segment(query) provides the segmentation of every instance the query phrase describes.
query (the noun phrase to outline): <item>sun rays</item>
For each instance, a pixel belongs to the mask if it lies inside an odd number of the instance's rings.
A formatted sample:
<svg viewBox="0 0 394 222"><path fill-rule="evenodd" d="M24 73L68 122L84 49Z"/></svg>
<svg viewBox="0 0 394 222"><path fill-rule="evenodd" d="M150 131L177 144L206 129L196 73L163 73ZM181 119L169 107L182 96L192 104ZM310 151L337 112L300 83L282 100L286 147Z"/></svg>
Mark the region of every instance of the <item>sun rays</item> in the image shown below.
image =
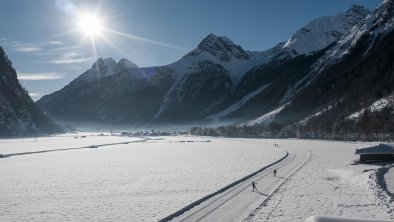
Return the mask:
<svg viewBox="0 0 394 222"><path fill-rule="evenodd" d="M154 40L147 38L142 37L134 34L122 32L111 28L109 20L104 16L100 14L100 7L96 8L98 9L92 11L88 10L82 10L76 9L76 12L72 16L74 20L74 28L61 34L57 35L58 37L64 35L68 35L71 33L78 33L82 34L82 44L85 40L89 41L92 48L92 52L96 60L98 56L97 51L97 44L106 44L115 49L119 53L124 56L127 54L122 52L121 47L117 46L115 41L111 41L111 36L117 36L129 39L135 41L156 46L161 47L184 51L188 51L189 49L159 41Z"/></svg>

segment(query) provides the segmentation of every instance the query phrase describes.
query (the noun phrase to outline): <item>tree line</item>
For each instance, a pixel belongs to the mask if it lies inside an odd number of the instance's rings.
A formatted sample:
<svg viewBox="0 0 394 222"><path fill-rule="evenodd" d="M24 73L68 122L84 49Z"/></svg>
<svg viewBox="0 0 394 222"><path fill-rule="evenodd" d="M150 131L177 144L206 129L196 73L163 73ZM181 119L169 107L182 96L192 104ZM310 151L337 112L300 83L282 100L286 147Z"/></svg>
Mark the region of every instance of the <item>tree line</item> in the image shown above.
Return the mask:
<svg viewBox="0 0 394 222"><path fill-rule="evenodd" d="M286 126L282 126L276 122L251 126L245 125L231 125L215 127L194 127L190 128L190 134L194 135L224 137L236 137L275 138L292 138L315 139L337 140L356 141L394 141L394 111L392 107L387 107L379 111L372 112L367 109L356 118L347 118L335 119L335 115L330 115L330 113L324 114L320 116L312 118L306 122L298 122Z"/></svg>

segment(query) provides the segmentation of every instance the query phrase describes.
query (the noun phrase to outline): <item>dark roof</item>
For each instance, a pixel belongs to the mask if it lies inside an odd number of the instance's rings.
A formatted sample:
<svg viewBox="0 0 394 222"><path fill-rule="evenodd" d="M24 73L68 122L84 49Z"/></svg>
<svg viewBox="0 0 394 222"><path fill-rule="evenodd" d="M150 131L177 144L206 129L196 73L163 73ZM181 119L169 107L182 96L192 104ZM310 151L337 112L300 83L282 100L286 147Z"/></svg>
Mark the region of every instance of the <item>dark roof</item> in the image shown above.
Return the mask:
<svg viewBox="0 0 394 222"><path fill-rule="evenodd" d="M361 149L357 149L355 153L356 154L394 154L394 145L392 144L380 144L378 145L377 145Z"/></svg>

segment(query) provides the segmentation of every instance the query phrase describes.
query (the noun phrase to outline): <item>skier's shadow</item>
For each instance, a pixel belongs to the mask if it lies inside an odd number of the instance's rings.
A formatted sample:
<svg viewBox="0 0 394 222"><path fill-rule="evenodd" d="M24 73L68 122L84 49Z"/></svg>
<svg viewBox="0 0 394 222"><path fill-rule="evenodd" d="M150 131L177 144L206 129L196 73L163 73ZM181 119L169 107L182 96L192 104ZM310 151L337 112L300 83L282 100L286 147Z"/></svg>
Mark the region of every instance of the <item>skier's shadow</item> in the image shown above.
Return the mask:
<svg viewBox="0 0 394 222"><path fill-rule="evenodd" d="M268 195L263 193L259 191L256 191L256 193L257 193L264 196L268 196Z"/></svg>
<svg viewBox="0 0 394 222"><path fill-rule="evenodd" d="M277 178L286 179L288 178L277 176L274 176Z"/></svg>

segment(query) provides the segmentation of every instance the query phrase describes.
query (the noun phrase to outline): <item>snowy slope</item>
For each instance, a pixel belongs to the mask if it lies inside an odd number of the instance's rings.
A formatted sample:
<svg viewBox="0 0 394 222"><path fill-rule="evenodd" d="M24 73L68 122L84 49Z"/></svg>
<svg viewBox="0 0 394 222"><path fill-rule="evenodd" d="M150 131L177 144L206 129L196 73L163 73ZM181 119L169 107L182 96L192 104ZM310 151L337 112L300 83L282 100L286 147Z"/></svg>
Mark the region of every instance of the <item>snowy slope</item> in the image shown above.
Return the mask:
<svg viewBox="0 0 394 222"><path fill-rule="evenodd" d="M360 22L355 26L354 26L350 32L340 38L325 54L317 63L314 69L314 72L321 73L327 66L331 65L341 59L344 55L348 54L351 50L358 42L364 38L368 38L368 46L364 48L364 53L367 53L369 49L373 47L377 41L383 38L394 29L394 0L385 0L382 4L377 7L374 11L369 14Z"/></svg>
<svg viewBox="0 0 394 222"><path fill-rule="evenodd" d="M310 120L319 116L328 111L332 109L332 106L328 106L330 107L327 107L307 117L299 121L298 122L298 123L303 124L307 123Z"/></svg>
<svg viewBox="0 0 394 222"><path fill-rule="evenodd" d="M277 114L284 108L285 108L287 104L284 104L273 110L260 116L257 118L249 121L244 124L250 126L257 125L262 123L266 123L272 120L273 120L276 115Z"/></svg>
<svg viewBox="0 0 394 222"><path fill-rule="evenodd" d="M233 112L237 110L250 100L252 98L263 91L263 90L267 88L270 84L268 84L261 86L261 87L245 96L241 99L235 103L231 105L225 109L213 115L207 117L207 119L211 119L214 123L218 123L220 119Z"/></svg>
<svg viewBox="0 0 394 222"><path fill-rule="evenodd" d="M386 97L379 99L369 106L358 111L353 113L346 118L351 119L356 119L362 116L366 110L373 112L378 111L380 111L387 107L393 108L394 106L394 94L393 94Z"/></svg>
<svg viewBox="0 0 394 222"><path fill-rule="evenodd" d="M348 32L360 21L370 12L367 9L361 6L357 5L353 5L346 13L339 12L333 16L327 16L316 19L311 22L296 32L293 36L289 38L285 45L284 44L283 49L296 52L296 54L309 54L320 50L325 48L334 42L344 34Z"/></svg>

